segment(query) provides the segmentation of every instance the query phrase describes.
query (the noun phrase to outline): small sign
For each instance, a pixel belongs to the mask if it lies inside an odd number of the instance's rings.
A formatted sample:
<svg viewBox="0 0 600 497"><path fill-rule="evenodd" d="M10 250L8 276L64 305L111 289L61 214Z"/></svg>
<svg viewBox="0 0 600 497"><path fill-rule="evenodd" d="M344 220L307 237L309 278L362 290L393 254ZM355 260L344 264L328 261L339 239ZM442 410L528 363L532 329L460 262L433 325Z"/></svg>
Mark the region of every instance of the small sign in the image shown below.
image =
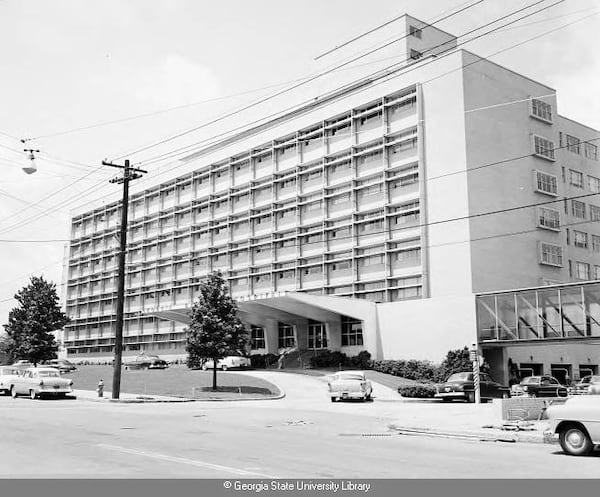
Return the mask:
<svg viewBox="0 0 600 497"><path fill-rule="evenodd" d="M470 359L473 363L474 362L478 361L478 355L477 350L470 350Z"/></svg>

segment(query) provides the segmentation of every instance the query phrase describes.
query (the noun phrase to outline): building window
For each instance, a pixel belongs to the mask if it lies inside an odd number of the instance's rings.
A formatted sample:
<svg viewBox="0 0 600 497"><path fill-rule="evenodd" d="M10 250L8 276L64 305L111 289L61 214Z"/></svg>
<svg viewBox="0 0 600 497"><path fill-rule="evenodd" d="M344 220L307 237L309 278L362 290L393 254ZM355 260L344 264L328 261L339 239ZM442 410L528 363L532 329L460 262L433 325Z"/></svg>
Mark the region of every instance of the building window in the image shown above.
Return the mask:
<svg viewBox="0 0 600 497"><path fill-rule="evenodd" d="M554 153L554 143L550 140L536 135L534 138L534 154L540 157L553 161L555 160Z"/></svg>
<svg viewBox="0 0 600 497"><path fill-rule="evenodd" d="M586 211L585 206L586 208L585 203L576 200L572 200L571 202L572 206L572 215L577 218L584 219L585 219L586 215L585 214Z"/></svg>
<svg viewBox="0 0 600 497"><path fill-rule="evenodd" d="M259 349L266 348L265 341L265 335L263 327L253 326L251 328L251 349L254 350Z"/></svg>
<svg viewBox="0 0 600 497"><path fill-rule="evenodd" d="M596 265L595 267L594 265L594 279L598 280L599 278L600 280L600 266Z"/></svg>
<svg viewBox="0 0 600 497"><path fill-rule="evenodd" d="M588 237L587 233L574 230L573 232L574 238L574 246L580 248L586 248L587 250L588 244Z"/></svg>
<svg viewBox="0 0 600 497"><path fill-rule="evenodd" d="M540 263L543 264L555 266L562 267L563 263L562 247L557 245L542 242L540 245Z"/></svg>
<svg viewBox="0 0 600 497"><path fill-rule="evenodd" d="M566 148L571 152L578 154L580 154L580 142L579 138L570 135L566 135Z"/></svg>
<svg viewBox="0 0 600 497"><path fill-rule="evenodd" d="M592 176L588 176L588 186L591 192L596 193L600 193L600 178L597 178Z"/></svg>
<svg viewBox="0 0 600 497"><path fill-rule="evenodd" d="M592 235L592 250L595 252L600 252L600 236L596 235Z"/></svg>
<svg viewBox="0 0 600 497"><path fill-rule="evenodd" d="M356 345L363 346L363 337L362 322L353 318L347 317L342 317L341 346L352 346Z"/></svg>
<svg viewBox="0 0 600 497"><path fill-rule="evenodd" d="M590 278L590 265L587 263L580 262L576 262L575 267L575 275L578 280L589 280Z"/></svg>
<svg viewBox="0 0 600 497"><path fill-rule="evenodd" d="M535 185L536 191L550 195L556 196L558 193L557 182L557 178L556 176L539 171L535 171Z"/></svg>
<svg viewBox="0 0 600 497"><path fill-rule="evenodd" d="M583 188L583 173L580 172L575 170L570 170L570 184L578 188Z"/></svg>
<svg viewBox="0 0 600 497"><path fill-rule="evenodd" d="M417 38L420 39L422 38L422 30L411 25L409 27L409 35Z"/></svg>
<svg viewBox="0 0 600 497"><path fill-rule="evenodd" d="M552 122L552 108L551 104L544 102L541 100L533 98L532 101L532 114L533 116L548 122Z"/></svg>
<svg viewBox="0 0 600 497"><path fill-rule="evenodd" d="M295 340L293 326L282 323L279 323L278 328L278 344L279 348L291 348L295 347Z"/></svg>
<svg viewBox="0 0 600 497"><path fill-rule="evenodd" d="M585 142L584 145L584 154L587 159L596 160L598 160L598 150L596 145L591 143Z"/></svg>
<svg viewBox="0 0 600 497"><path fill-rule="evenodd" d="M418 59L422 58L423 54L417 50L411 49L410 52L410 58L414 60L418 60Z"/></svg>
<svg viewBox="0 0 600 497"><path fill-rule="evenodd" d="M590 220L593 221L600 221L600 207L593 205L590 204L589 208L590 210Z"/></svg>
<svg viewBox="0 0 600 497"><path fill-rule="evenodd" d="M559 211L550 208L540 207L538 211L538 226L542 228L558 231L560 230L560 215Z"/></svg>
<svg viewBox="0 0 600 497"><path fill-rule="evenodd" d="M328 343L325 324L317 322L309 321L308 332L308 349L314 350L315 349L325 349L328 347Z"/></svg>

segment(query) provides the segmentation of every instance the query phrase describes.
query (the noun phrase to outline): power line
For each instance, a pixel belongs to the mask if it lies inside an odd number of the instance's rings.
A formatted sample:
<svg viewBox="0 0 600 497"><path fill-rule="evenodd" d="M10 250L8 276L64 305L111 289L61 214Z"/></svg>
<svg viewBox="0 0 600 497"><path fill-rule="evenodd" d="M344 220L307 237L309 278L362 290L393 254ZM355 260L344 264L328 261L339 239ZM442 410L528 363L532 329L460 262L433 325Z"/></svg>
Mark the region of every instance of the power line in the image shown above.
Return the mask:
<svg viewBox="0 0 600 497"><path fill-rule="evenodd" d="M149 159L138 162L138 164L148 164L155 159L168 156L181 155L184 153L191 153L192 148L200 144L212 140L216 137L221 137L230 133L261 122L267 119L271 119L279 115L310 104L319 99L323 98L328 94L324 94L315 98L310 99L267 116L219 134L191 145L181 147L170 152L166 152ZM405 58L405 60L352 82L348 86L352 87L354 85L364 81L371 77L377 76L377 79L400 77L417 69L449 55L451 52L438 56L437 59L429 60L418 66L404 67L397 68L401 64L410 60ZM528 14L489 31L457 44L457 48L465 44L487 35L502 28L543 11L565 1L566 0L560 0L555 3ZM242 111L247 110L247 106L191 129L177 136L178 137L210 125L220 120L224 119ZM519 9L488 23L481 27L486 27L530 7L546 0L539 0L539 1L527 7ZM373 81L369 87L369 89L376 85L384 83L389 80L385 79L378 82ZM480 27L458 36L459 38L478 30L482 28ZM440 47L444 46L447 42L435 46L427 51L432 51ZM169 138L157 144L165 143L172 140ZM269 99L279 95L275 94L265 98ZM251 106L258 105L260 101L249 105ZM134 154L143 150L139 149L131 153ZM387 70L389 74L381 74ZM154 145L143 148L146 150ZM467 64L457 69L468 66ZM365 91L359 89L356 91Z"/></svg>
<svg viewBox="0 0 600 497"><path fill-rule="evenodd" d="M206 123L176 134L147 146L142 147L119 156L115 160L128 156L134 155L141 152L181 137L210 125L249 109L286 93L331 72L359 59L370 53L367 53L328 70L315 74L302 82L275 93L228 113L222 115ZM538 3L547 0L538 0ZM461 12L467 10L462 8ZM485 0L479 0L478 3ZM561 2L566 0L559 0Z"/></svg>

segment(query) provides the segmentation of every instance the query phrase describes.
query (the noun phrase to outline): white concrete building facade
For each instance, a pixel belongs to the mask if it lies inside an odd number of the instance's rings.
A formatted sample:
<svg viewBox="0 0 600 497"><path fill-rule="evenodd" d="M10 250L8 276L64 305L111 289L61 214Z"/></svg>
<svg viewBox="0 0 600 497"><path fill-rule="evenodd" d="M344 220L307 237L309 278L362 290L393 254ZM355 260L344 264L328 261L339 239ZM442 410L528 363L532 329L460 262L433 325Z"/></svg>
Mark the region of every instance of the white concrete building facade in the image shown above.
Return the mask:
<svg viewBox="0 0 600 497"><path fill-rule="evenodd" d="M600 197L600 170L595 139L599 132L558 116L555 90L456 47L455 37L407 16L406 65L331 91L310 104L190 155L170 180L131 195L128 233L124 354L136 354L140 349L173 358L184 356L186 316L203 277L215 269L224 274L252 336L254 353L266 353L293 346L301 350L336 349L351 355L367 348L375 358L407 358L441 360L447 351L478 341L476 293L600 278ZM112 356L116 304L117 224L120 217L119 201L74 215L67 273L66 310L72 320L63 336L70 358L98 360Z"/></svg>

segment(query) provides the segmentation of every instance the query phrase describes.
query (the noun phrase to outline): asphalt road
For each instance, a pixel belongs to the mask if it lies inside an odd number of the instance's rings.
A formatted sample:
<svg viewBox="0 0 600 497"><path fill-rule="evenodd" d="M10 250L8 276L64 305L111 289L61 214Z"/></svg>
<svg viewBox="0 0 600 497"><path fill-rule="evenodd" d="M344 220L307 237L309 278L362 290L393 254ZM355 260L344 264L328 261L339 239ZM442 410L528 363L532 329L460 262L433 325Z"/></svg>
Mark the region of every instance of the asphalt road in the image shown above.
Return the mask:
<svg viewBox="0 0 600 497"><path fill-rule="evenodd" d="M286 375L283 381L288 389L287 398L277 401L235 402L203 402L176 404L119 404L74 400L40 400L0 398L1 426L0 477L151 478L532 478L597 478L600 456L577 458L563 455L558 446L527 444L509 444L390 434L386 424L397 416L403 404L389 402L382 396L371 403L330 403L325 392L314 392L315 379Z"/></svg>

